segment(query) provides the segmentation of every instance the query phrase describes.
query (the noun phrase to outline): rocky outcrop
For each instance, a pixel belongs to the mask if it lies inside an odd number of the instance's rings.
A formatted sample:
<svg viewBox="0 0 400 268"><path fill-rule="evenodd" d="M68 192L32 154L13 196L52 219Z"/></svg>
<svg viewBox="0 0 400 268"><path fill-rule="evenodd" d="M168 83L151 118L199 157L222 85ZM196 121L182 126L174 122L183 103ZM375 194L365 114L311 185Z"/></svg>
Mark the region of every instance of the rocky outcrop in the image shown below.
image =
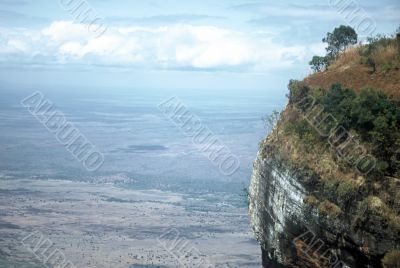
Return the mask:
<svg viewBox="0 0 400 268"><path fill-rule="evenodd" d="M255 235L262 247L263 259L263 267L381 267L381 261L384 255L388 250L399 247L400 243L398 234L382 231L382 223L371 215L367 226L355 224L353 216L354 211L344 212L339 216L325 215L306 201L308 197L312 195L324 200L324 193L320 192L316 183L311 180L306 180L282 161L274 157L267 157L264 151L268 144L268 139L258 154L253 166L253 172L249 189L249 211L251 224Z"/></svg>
<svg viewBox="0 0 400 268"><path fill-rule="evenodd" d="M249 190L249 211L252 226L257 239L261 244L265 254L264 259L274 260L280 263L287 263L284 250L291 242L287 235L287 229L288 223L295 223L299 221L299 216L302 215L303 207L303 200L306 194L306 190L296 180L288 170L271 160L263 159L261 151L259 152L255 161L251 183Z"/></svg>

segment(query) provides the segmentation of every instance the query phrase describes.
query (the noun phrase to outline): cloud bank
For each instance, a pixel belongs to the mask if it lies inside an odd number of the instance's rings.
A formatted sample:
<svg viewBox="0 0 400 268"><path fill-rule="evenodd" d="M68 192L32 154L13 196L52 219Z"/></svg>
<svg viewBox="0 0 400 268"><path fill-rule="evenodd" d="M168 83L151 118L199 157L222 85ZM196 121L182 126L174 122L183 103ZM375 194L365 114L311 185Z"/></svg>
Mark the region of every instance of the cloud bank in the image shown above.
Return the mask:
<svg viewBox="0 0 400 268"><path fill-rule="evenodd" d="M72 21L55 21L39 30L19 28L3 28L0 32L0 63L8 64L36 66L57 65L89 65L110 67L133 68L196 70L233 70L262 71L283 68L290 68L299 63L303 64L311 55L323 53L323 44L317 44L306 46L295 46L285 45L274 41L274 34L270 32L246 32L213 26L196 26L189 24L182 24L153 27L108 27L107 32L100 37L96 38L88 31L87 25L76 23Z"/></svg>

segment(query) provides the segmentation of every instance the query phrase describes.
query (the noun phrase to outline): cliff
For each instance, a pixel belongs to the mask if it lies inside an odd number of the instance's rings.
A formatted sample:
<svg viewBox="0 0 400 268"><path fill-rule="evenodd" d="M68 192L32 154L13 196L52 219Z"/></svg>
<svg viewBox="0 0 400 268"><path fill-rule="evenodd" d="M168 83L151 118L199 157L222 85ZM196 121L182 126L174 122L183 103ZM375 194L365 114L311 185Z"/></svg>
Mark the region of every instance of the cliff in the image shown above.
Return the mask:
<svg viewBox="0 0 400 268"><path fill-rule="evenodd" d="M249 193L249 214L254 233L262 248L263 267L400 267L400 146L400 108L399 97L400 57L392 46L395 40L384 41L376 40L374 53L363 54L368 45L352 49L341 55L333 65L324 72L314 74L302 81L291 81L289 88L289 102L269 136L262 142L254 164ZM365 57L373 57L375 64L372 71Z"/></svg>

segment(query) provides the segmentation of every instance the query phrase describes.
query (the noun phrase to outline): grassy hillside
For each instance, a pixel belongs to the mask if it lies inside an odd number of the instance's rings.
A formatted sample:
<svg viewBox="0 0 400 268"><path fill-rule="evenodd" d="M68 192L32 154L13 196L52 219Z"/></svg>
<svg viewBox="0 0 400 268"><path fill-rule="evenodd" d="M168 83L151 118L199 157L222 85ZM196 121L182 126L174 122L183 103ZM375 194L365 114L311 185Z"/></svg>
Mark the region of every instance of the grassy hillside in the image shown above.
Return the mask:
<svg viewBox="0 0 400 268"><path fill-rule="evenodd" d="M349 49L345 52L340 54L333 64L330 65L326 71L316 73L306 78L304 82L311 87L318 87L328 89L332 84L339 83L346 88L351 88L358 92L364 88L370 88L382 90L388 95L396 98L400 98L400 55L398 51L398 42L395 38L385 37L371 39L369 44L355 47Z"/></svg>

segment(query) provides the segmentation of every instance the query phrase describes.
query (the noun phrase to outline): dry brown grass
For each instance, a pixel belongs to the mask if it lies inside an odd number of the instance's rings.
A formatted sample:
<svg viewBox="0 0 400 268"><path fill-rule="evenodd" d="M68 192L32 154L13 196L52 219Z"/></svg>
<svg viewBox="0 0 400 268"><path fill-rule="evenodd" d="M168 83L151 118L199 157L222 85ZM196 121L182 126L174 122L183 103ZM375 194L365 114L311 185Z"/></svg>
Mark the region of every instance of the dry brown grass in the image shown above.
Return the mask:
<svg viewBox="0 0 400 268"><path fill-rule="evenodd" d="M371 67L366 64L366 59L361 56L361 50L364 47L355 47L348 50L339 56L337 60L324 72L312 74L304 79L304 81L309 87L329 89L332 84L339 83L345 87L354 89L357 92L364 88L371 88L381 90L387 94L395 98L400 99L400 56L398 53L396 44L394 43L384 47L380 46L369 56L375 61L376 67L376 72L373 72Z"/></svg>
<svg viewBox="0 0 400 268"><path fill-rule="evenodd" d="M345 52L340 55L339 56L337 60L328 68L331 70L338 70L344 71L350 68L358 66L360 64L361 58L359 51L359 48L355 47L349 49Z"/></svg>
<svg viewBox="0 0 400 268"><path fill-rule="evenodd" d="M397 47L393 44L390 45L386 47L378 47L377 51L373 52L372 54L373 58L378 65L382 64L386 62L390 62L394 60L397 55Z"/></svg>

